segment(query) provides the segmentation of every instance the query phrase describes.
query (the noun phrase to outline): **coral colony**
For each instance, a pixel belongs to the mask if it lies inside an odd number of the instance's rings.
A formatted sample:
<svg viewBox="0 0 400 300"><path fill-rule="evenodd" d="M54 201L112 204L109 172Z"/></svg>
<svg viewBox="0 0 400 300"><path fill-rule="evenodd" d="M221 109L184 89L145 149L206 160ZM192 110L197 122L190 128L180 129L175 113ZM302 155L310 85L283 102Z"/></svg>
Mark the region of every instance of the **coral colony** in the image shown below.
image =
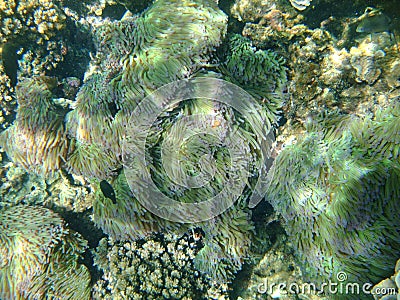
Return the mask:
<svg viewBox="0 0 400 300"><path fill-rule="evenodd" d="M332 17L315 30L302 23L314 4L304 0L230 1L229 8L215 0L96 1L92 3L54 0L0 1L0 145L3 149L0 192L0 299L228 299L228 288L244 299L262 299L252 287L259 284L260 273L246 278L247 290L231 285L245 264L260 264L259 253L277 261L287 270L293 267L283 259L274 258L271 243L284 244L303 280L316 283L338 282L338 272L345 272L351 282L376 284L386 278L394 287L399 281L399 267L393 268L400 256L400 100L400 59L396 54L397 44L385 30L360 30L359 18L347 27ZM189 78L223 79L254 97L263 128L252 128L250 120L225 104L206 99L188 99L165 109L150 128L145 147L146 166L152 181L164 195L185 204L206 201L223 189L230 176L233 162L226 147L231 132L240 137L240 156L249 156L245 187L233 205L216 217L196 223L179 223L156 216L142 205L129 185L124 167L126 130L132 114L144 98L168 83ZM266 192L262 203L256 209L248 205L258 175L257 168L265 157L256 141L263 129L276 134L270 169L263 183ZM181 145L185 118L209 114L214 117L207 134L194 134ZM179 184L187 173L194 177L205 170L198 164L206 158L212 160L212 180L204 186L193 188ZM326 295L343 299L361 299L366 295ZM93 233L80 229L75 222L90 223ZM279 223L283 232L270 232L271 223ZM266 221L267 205L275 221ZM94 238L94 226L101 232ZM365 5L354 1L358 10ZM396 31L395 24L390 23L390 30ZM169 170L164 162L173 162Z"/></svg>

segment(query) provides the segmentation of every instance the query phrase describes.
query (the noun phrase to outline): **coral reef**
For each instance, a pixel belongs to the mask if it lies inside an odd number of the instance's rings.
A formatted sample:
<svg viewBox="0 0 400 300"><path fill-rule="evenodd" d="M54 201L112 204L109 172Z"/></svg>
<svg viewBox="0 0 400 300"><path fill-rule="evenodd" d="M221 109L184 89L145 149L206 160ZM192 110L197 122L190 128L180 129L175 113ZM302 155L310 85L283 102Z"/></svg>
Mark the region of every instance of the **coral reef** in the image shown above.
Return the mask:
<svg viewBox="0 0 400 300"><path fill-rule="evenodd" d="M132 113L142 99L163 85L175 80L205 76L225 79L243 88L257 100L264 125L268 130L289 120L278 132L286 147L278 156L270 176L271 186L267 198L279 213L306 276L317 281L333 279L338 271L345 271L351 280L376 282L391 274L388 266L399 256L399 211L395 200L399 198L399 129L400 61L388 32L357 36L330 30L347 19L329 19L318 25L309 25L312 8L305 9L312 1L236 1L230 9L235 18L246 23L241 34L230 35L222 46L228 27L228 18L213 0L157 0L139 15L132 15L147 6L151 1L102 0L98 1L0 1L0 47L2 51L0 83L3 128L12 122L15 99L18 105L15 123L1 134L0 143L9 157L18 167L8 164L1 170L4 180L0 188L1 206L19 203L54 205L80 212L93 205L93 221L110 237L98 247L97 263L105 274L95 287L95 297L103 299L134 298L217 298L210 293L215 287L211 282L219 284L232 281L250 256L256 230L247 204L260 160L260 150L255 141L259 128L252 128L244 117L225 105L193 99L167 109L154 124L146 142L146 166L160 191L174 200L189 204L204 201L224 187L232 162L224 147L231 131L240 136L241 154L251 153L248 181L239 200L230 208L216 218L194 224L177 224L156 216L142 206L129 186L122 170L124 152L121 142ZM59 278L66 280L88 279L87 271L76 259L85 247L81 238L73 237L59 217L45 209L16 206L24 214L33 215L31 223L45 224L35 232L46 234L55 228L57 242L43 241L39 258L23 255L17 256L40 271L13 265L1 265L0 274L26 274L3 284L1 298L58 296L51 286L64 296L71 292ZM253 289L265 278L272 281L287 280L302 282L299 268L287 271L291 264L290 244L283 250L270 250L254 271L260 273L251 282L253 290L241 295L250 299L263 296ZM91 36L71 29L77 23L94 31L96 50L85 77L81 76L86 65L80 60L77 72L61 62L85 56L87 49L78 48ZM207 134L186 140L181 148L182 132L197 133L182 126L184 117L212 114L214 119ZM199 189L183 187L184 171L193 176L200 173L204 157L211 158L214 181ZM11 222L5 234L20 224L13 207L1 210L0 223ZM117 197L109 199L101 190L100 182L108 181ZM77 288L72 298L88 297L88 289L86 285ZM51 74L56 68L58 80L32 74ZM36 249L39 245L30 237L22 242ZM44 261L57 261L45 268ZM341 113L324 113L337 108ZM173 167L178 160L183 170ZM329 2L322 0L311 3L315 5ZM212 133L225 138L218 141ZM274 156L281 151L279 142ZM21 45L16 45L17 37L21 37ZM26 174L24 170L45 176ZM294 137L292 146L288 137Z"/></svg>
<svg viewBox="0 0 400 300"><path fill-rule="evenodd" d="M249 300L274 299L290 300L293 299L307 299L311 300L326 299L321 295L317 295L317 291L312 289L312 286L307 283L294 254L291 245L287 241L287 237L283 234L278 235L276 243L264 254L260 261L255 264L251 274L244 279L247 285L245 289L239 289L237 299Z"/></svg>
<svg viewBox="0 0 400 300"><path fill-rule="evenodd" d="M0 188L0 205L2 206L19 204L22 203L31 205L43 203L46 196L46 184L44 180L37 175L33 174L28 174L23 168L15 166L13 163L8 163L2 167L1 170L2 180Z"/></svg>
<svg viewBox="0 0 400 300"><path fill-rule="evenodd" d="M51 176L42 177L33 173L29 173L21 167L16 166L12 163L8 161L0 170L2 179L0 185L0 206L7 206L19 204L38 205L43 205L49 207L62 208L68 211L82 212L92 206L93 196L90 192L89 183L82 178L74 176L68 177L62 172L58 172Z"/></svg>
<svg viewBox="0 0 400 300"><path fill-rule="evenodd" d="M29 66L22 68L25 75L39 74L55 67L62 59L62 49L65 45L58 35L66 26L66 16L56 3L50 0L22 1L13 0L11 1L1 1L0 6L0 43L3 48L7 46L9 52L13 52L14 56L8 53L8 57L16 62L17 56L28 55L21 61L26 63L29 61ZM11 70L7 73L16 76L17 69Z"/></svg>
<svg viewBox="0 0 400 300"><path fill-rule="evenodd" d="M367 114L374 109L372 103L383 105L389 100L394 99L399 93L399 83L396 76L398 72L395 67L399 64L397 45L391 37L389 33L384 31L372 34L356 34L355 29L358 17L348 16L333 17L321 20L321 24L313 24L314 30L307 26L304 15L297 14L290 10L285 10L278 5L265 8L260 14L249 5L248 11L250 15L247 19L242 34L250 38L254 45L280 49L287 59L288 77L290 82L288 86L289 98L283 110L287 119L303 123L309 114L317 114L326 109L339 109L346 113ZM248 22L254 18L259 21Z"/></svg>
<svg viewBox="0 0 400 300"><path fill-rule="evenodd" d="M63 122L63 114L66 113L52 101L51 87L54 82L53 78L45 77L39 77L22 80L16 88L16 96L18 103L17 116L12 126L3 132L0 137L0 144L14 162L22 166L26 169L41 174L45 174L59 169L64 162L69 151L69 144Z"/></svg>
<svg viewBox="0 0 400 300"><path fill-rule="evenodd" d="M121 138L131 112L144 96L161 86L172 81L188 77L206 64L210 54L220 43L226 31L226 17L212 1L163 1L155 2L147 11L137 17L127 17L120 21L108 22L97 28L97 50L93 74L89 76L77 96L76 108L66 116L69 135L76 140L76 149L68 161L68 167L74 172L93 178L103 179L113 174L121 164ZM91 164L87 164L86 156L95 158ZM177 18L177 7L181 17Z"/></svg>
<svg viewBox="0 0 400 300"><path fill-rule="evenodd" d="M217 289L211 284L207 277L196 271L193 265L193 259L199 247L196 241L189 234L179 238L169 234L154 236L133 242L114 242L103 239L98 247L96 257L96 263L104 272L103 278L96 283L94 290L94 299L142 299L145 294L147 299L228 299L221 290L217 298Z"/></svg>
<svg viewBox="0 0 400 300"><path fill-rule="evenodd" d="M1 57L1 48L0 50L0 110L0 129L6 128L12 120L13 115L12 113L15 107L16 103L15 99L13 96L13 88L10 79L5 72Z"/></svg>
<svg viewBox="0 0 400 300"><path fill-rule="evenodd" d="M0 210L0 256L1 260L0 271L0 294L2 299L89 299L90 293L90 274L86 267L78 262L80 255L86 248L86 243L78 234L71 231L67 228L64 221L56 214L45 208L18 205L11 207L5 207Z"/></svg>
<svg viewBox="0 0 400 300"><path fill-rule="evenodd" d="M176 223L157 217L145 209L134 197L132 192L125 179L125 175L121 173L113 182L113 186L116 196L116 205L104 196L98 187L96 193L96 200L93 204L93 220L105 232L116 240L136 240L147 237L159 232L175 232L175 234L180 235L189 230L201 230L201 235L204 246L194 258L195 267L200 271L208 275L211 279L220 283L230 281L236 272L241 269L242 265L249 254L254 227L251 220L251 212L245 205L245 197L221 215L208 221L189 225Z"/></svg>
<svg viewBox="0 0 400 300"><path fill-rule="evenodd" d="M65 26L65 16L57 6L51 0L25 1L15 1L1 1L0 6L1 26L0 39L2 43L11 42L21 36L25 35L27 30L31 34L36 35L37 33L41 35L36 42L40 43L44 40L48 40L52 37Z"/></svg>
<svg viewBox="0 0 400 300"><path fill-rule="evenodd" d="M334 279L334 275L339 271L346 272L350 281L359 282L376 282L388 275L389 267L398 256L400 237L398 223L400 212L397 203L400 193L398 182L400 177L398 143L400 105L397 100L387 108L378 110L374 118L366 117L360 118L332 113L310 118L306 124L306 133L293 145L288 145L278 156L269 175L271 185L268 192L268 200L281 215L288 235L310 275L318 282L323 278Z"/></svg>

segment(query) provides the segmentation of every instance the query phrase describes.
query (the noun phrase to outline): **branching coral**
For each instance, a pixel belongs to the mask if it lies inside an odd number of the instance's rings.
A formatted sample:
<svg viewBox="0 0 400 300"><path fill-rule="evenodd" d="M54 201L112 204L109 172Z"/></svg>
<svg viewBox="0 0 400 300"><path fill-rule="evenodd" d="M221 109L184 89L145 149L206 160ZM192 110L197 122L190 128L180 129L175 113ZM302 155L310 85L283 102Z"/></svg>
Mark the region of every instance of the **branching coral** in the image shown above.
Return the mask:
<svg viewBox="0 0 400 300"><path fill-rule="evenodd" d="M65 16L57 6L50 0L46 0L28 1L24 0L20 1L16 0L6 1L1 0L0 3L0 29L0 42L4 43L10 41L14 40L27 32L32 35L42 35L41 39L47 40L54 35L65 26Z"/></svg>
<svg viewBox="0 0 400 300"><path fill-rule="evenodd" d="M212 287L206 276L200 274L193 266L193 258L199 248L195 241L187 235L180 238L170 235L161 235L134 242L122 242L114 243L110 241L108 246L106 240L101 241L97 254L97 263L104 272L103 279L98 282L94 289L94 299L139 299L144 297L148 299L201 299L207 297L208 290Z"/></svg>
<svg viewBox="0 0 400 300"><path fill-rule="evenodd" d="M38 299L89 299L90 293L90 275L86 267L78 263L80 255L86 247L86 242L77 234L69 230L62 219L56 214L45 208L25 206L18 206L0 209L0 256L1 260L0 271L0 295L2 299L23 299L27 298Z"/></svg>
<svg viewBox="0 0 400 300"><path fill-rule="evenodd" d="M10 1L0 1L0 46L9 49L7 55L16 60L17 52L24 57L21 62L22 72L25 76L39 75L54 68L63 58L62 48L66 47L59 34L66 26L66 17L63 12L53 0L37 0L33 1L21 0L12 0ZM16 69L11 71L16 73Z"/></svg>
<svg viewBox="0 0 400 300"><path fill-rule="evenodd" d="M37 78L27 79L19 83L16 89L16 96L18 103L17 116L13 125L1 134L0 139L0 143L11 159L25 168L40 174L44 174L59 169L65 160L69 149L69 144L63 122L63 112L52 100L52 94L50 90L52 83L52 79L48 77L35 77Z"/></svg>
<svg viewBox="0 0 400 300"><path fill-rule="evenodd" d="M400 214L398 203L400 192L398 183L400 178L397 129L399 121L398 112L398 103L393 106L379 112L375 119L348 117L333 114L325 115L310 121L306 124L307 132L297 144L285 148L279 155L269 176L271 184L268 194L268 198L276 209L283 217L287 232L305 265L311 267L310 274L317 280L329 278L339 271L346 272L350 281L360 282L377 281L390 273L389 266L394 263L399 254L400 242L399 218Z"/></svg>

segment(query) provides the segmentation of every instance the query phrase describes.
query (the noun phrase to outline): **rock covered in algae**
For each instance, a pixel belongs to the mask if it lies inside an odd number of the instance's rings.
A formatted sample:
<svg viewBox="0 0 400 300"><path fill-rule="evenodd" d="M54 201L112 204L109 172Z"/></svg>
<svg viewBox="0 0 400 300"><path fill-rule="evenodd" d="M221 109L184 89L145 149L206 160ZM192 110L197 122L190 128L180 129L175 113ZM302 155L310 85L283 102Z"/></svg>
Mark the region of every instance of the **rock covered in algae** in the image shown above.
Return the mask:
<svg viewBox="0 0 400 300"><path fill-rule="evenodd" d="M96 263L104 272L103 278L96 283L93 295L95 299L221 299L228 299L226 294L212 285L207 277L196 270L193 264L193 259L198 250L199 246L194 238L188 235L179 238L171 234L154 236L133 242L126 241L116 242L104 239L100 243L96 255Z"/></svg>
<svg viewBox="0 0 400 300"><path fill-rule="evenodd" d="M48 209L21 205L10 207L5 207L0 210L0 256L1 260L0 271L0 295L2 299L90 299L90 275L88 269L77 261L88 244L78 234L69 230L64 222L59 216Z"/></svg>
<svg viewBox="0 0 400 300"><path fill-rule="evenodd" d="M269 175L271 182L268 194L268 198L274 207L282 216L285 228L301 260L314 280L330 279L335 280L338 271L346 272L350 282L377 282L388 275L400 248L399 222L400 214L398 203L400 192L398 182L400 178L399 160L399 102L396 101L386 109L379 109L374 118L366 117L345 116L332 113L309 120L306 126L306 132L296 144L287 147L279 154Z"/></svg>
<svg viewBox="0 0 400 300"><path fill-rule="evenodd" d="M277 6L269 8L258 17L259 22L246 22L242 34L250 38L256 46L260 45L274 47L284 52L287 58L288 76L291 80L288 86L289 98L283 109L286 119L304 122L308 114L317 114L326 109L339 109L347 113L365 114L375 110L374 103L385 106L387 101L396 98L399 92L398 69L399 59L396 45L388 32L374 33L371 40L370 35L355 36L345 23L354 22L354 18L342 18L334 19L330 18L321 23L319 28L312 29L306 25L306 19L299 14L295 14ZM331 30L334 24L339 24L335 31Z"/></svg>

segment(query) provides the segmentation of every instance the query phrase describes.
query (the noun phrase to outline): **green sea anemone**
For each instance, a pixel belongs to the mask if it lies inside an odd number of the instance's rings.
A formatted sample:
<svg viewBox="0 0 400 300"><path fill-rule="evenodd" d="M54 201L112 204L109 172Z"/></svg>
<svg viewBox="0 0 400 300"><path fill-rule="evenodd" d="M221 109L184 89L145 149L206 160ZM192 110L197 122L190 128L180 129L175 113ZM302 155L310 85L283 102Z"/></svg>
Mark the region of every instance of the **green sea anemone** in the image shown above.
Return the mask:
<svg viewBox="0 0 400 300"><path fill-rule="evenodd" d="M274 52L270 50L266 50L258 49L252 45L250 40L238 34L234 34L229 38L227 46L227 53L224 61L219 67L220 71L225 75L227 80L242 87L263 105L268 115L268 128L277 123L280 110L284 103L283 91L286 86L287 79L284 59Z"/></svg>
<svg viewBox="0 0 400 300"><path fill-rule="evenodd" d="M0 144L14 162L20 165L29 171L33 171L39 174L45 174L60 169L66 159L70 146L64 126L63 120L65 112L52 101L52 97L51 88L54 83L54 79L47 77L38 77L20 81L16 88L16 96L18 103L17 115L13 125L2 133L0 137Z"/></svg>
<svg viewBox="0 0 400 300"><path fill-rule="evenodd" d="M77 261L86 247L86 242L78 234L71 231L67 228L64 221L56 214L46 208L19 205L0 209L0 262L0 293L1 299L77 299L90 299L90 275L88 269Z"/></svg>
<svg viewBox="0 0 400 300"><path fill-rule="evenodd" d="M282 217L286 230L298 253L301 262L308 270L308 274L315 280L331 279L336 280L336 274L340 271L346 272L350 281L359 282L376 282L385 277L399 255L400 243L400 231L399 226L400 212L398 202L400 191L398 183L400 179L399 157L396 148L396 129L399 122L397 105L378 112L377 116L373 119L366 117L344 116L333 113L320 116L306 123L306 132L296 144L286 147L278 156L271 171L268 176L271 184L266 197Z"/></svg>

